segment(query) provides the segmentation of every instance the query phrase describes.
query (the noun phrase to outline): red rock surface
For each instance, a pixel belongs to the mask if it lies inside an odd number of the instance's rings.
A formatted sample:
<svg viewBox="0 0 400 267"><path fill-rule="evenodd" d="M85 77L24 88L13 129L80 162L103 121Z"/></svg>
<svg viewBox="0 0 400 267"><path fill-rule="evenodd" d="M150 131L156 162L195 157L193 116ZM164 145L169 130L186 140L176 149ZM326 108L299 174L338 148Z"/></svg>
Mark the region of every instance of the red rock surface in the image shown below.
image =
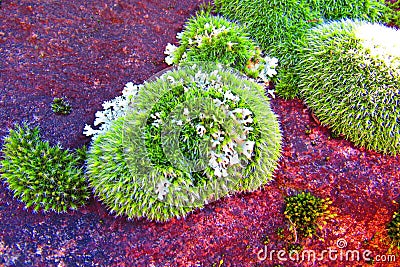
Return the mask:
<svg viewBox="0 0 400 267"><path fill-rule="evenodd" d="M385 227L398 207L393 201L399 197L400 158L388 156L354 147L350 142L340 139L332 139L328 129L318 125L300 100L287 101L272 99L273 110L280 116L284 136L283 153L274 182L253 193L240 194L214 202L182 219L175 219L163 224L140 220L129 221L125 218L110 216L103 205L94 199L86 206L76 211L63 214L34 214L15 199L5 185L0 185L0 266L272 266L278 263L276 253L273 261L257 259L257 252L264 247L265 236L269 236L268 250L281 249L290 242L279 238L276 233L278 227L289 227L283 215L285 195L301 190L307 190L320 197L330 197L333 201L332 208L338 215L317 234L326 241L317 238L302 240L303 248L319 253L324 250L337 248L337 240L341 238L347 241L345 249L371 250L374 255L396 254L398 262L368 264L363 261L329 260L327 255L323 261L281 262L283 266L400 266L400 256L396 249L391 250ZM194 13L202 0L178 1L93 1L13 1L3 0L0 6L0 136L4 137L15 122L27 121L40 125L44 138L54 143L60 142L64 147L77 147L89 141L82 133L84 124L93 122L95 112L101 108L101 103L118 95L126 82L140 83L165 68L163 51L166 43L176 41L175 34L180 31L185 20ZM67 96L73 107L73 112L66 117L53 114L50 107L53 97Z"/></svg>

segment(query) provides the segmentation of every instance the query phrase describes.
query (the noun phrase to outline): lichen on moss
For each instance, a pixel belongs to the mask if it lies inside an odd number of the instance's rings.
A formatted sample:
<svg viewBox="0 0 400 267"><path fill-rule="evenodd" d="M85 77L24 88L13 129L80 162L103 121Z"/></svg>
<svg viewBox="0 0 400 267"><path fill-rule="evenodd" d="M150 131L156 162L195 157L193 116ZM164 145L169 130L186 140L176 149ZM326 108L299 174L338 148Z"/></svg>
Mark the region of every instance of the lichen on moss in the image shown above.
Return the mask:
<svg viewBox="0 0 400 267"><path fill-rule="evenodd" d="M276 73L277 59L263 55L261 50L256 43L252 40L245 27L218 15L213 15L209 12L201 11L186 23L182 32L177 34L177 38L179 41L179 46L168 44L165 51L167 56L165 60L167 64L176 64L202 62L207 62L207 61L219 63L225 66L234 68L253 78L259 78L267 83Z"/></svg>
<svg viewBox="0 0 400 267"><path fill-rule="evenodd" d="M110 129L97 137L89 151L87 163L87 174L95 193L108 207L112 212L132 218L143 217L158 221L165 221L173 217L182 217L194 209L203 207L207 203L237 191L253 191L272 179L272 174L280 154L281 135L276 115L272 111L261 87L240 75L213 64L183 66L165 73L157 79L144 84L132 105L129 113L113 122Z"/></svg>

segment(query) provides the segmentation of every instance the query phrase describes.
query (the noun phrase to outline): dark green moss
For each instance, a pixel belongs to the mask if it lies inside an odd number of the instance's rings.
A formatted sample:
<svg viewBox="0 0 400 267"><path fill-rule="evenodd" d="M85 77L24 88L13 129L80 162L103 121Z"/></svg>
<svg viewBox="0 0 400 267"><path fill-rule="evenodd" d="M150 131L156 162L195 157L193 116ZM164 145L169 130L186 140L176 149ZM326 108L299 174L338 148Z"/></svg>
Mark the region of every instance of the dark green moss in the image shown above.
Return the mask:
<svg viewBox="0 0 400 267"><path fill-rule="evenodd" d="M53 112L57 114L63 115L67 115L71 113L72 108L69 102L66 98L54 98L51 107Z"/></svg>
<svg viewBox="0 0 400 267"><path fill-rule="evenodd" d="M317 228L322 226L321 223L324 223L326 219L332 218L336 215L330 213L329 206L332 202L328 199L322 199L312 195L311 193L306 192L302 192L296 195L287 197L286 196L285 201L286 206L284 212L285 216L289 221L291 226L291 230L296 234L296 237L311 237L316 234Z"/></svg>
<svg viewBox="0 0 400 267"><path fill-rule="evenodd" d="M391 240L393 245L400 249L400 214L399 212L395 212L392 218L392 219L387 226L387 231L389 236Z"/></svg>

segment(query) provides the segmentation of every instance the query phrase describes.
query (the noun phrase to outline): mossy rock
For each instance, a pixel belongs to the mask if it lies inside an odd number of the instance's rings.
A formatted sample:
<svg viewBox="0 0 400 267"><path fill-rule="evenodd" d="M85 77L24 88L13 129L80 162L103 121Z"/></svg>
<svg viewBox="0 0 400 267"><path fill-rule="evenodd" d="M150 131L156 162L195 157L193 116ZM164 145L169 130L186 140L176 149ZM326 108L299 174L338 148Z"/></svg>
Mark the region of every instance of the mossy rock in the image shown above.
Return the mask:
<svg viewBox="0 0 400 267"><path fill-rule="evenodd" d="M398 107L400 100L400 32L380 24L349 20L342 20L321 25L314 28L307 34L300 52L299 63L294 70L299 78L299 86L300 94L308 106L323 124L328 126L336 134L341 134L358 146L388 154L397 154L400 150L400 111Z"/></svg>
<svg viewBox="0 0 400 267"><path fill-rule="evenodd" d="M392 12L385 4L383 0L353 0L349 1L343 0L338 1L328 0L289 0L285 1L275 0L215 0L216 10L221 14L244 25L252 37L259 43L261 47L268 55L278 58L280 62L276 84L276 92L283 98L290 99L298 96L297 84L298 78L295 73L291 69L298 61L296 50L296 44L301 41L309 29L326 21L335 20L345 18L360 19L373 22L388 21L388 15Z"/></svg>
<svg viewBox="0 0 400 267"><path fill-rule="evenodd" d="M281 136L277 117L271 110L268 99L263 95L263 89L257 84L246 79L232 71L216 66L207 65L197 66L182 66L164 74L156 80L144 84L136 98L131 112L115 121L109 131L97 137L88 153L87 174L95 193L113 213L131 218L145 217L152 220L165 221L173 217L180 217L217 199L239 191L253 191L272 179L272 175L280 155L281 145Z"/></svg>
<svg viewBox="0 0 400 267"><path fill-rule="evenodd" d="M178 47L168 44L164 53L168 55L165 60L169 64L194 63L211 61L222 64L227 67L231 67L239 71L252 78L261 78L266 81L271 77L277 73L274 70L275 66L268 56L264 57L258 45L254 42L244 26L231 21L223 17L204 11L200 11L185 24L182 32L177 34L179 45Z"/></svg>

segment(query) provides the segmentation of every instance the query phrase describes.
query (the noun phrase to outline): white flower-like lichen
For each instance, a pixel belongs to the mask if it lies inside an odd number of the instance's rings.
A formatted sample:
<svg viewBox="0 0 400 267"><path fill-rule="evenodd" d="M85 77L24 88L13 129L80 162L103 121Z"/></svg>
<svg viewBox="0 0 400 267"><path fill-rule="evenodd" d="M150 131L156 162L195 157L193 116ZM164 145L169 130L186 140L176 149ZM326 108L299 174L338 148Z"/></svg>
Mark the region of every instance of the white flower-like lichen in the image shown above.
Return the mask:
<svg viewBox="0 0 400 267"><path fill-rule="evenodd" d="M220 178L221 177L227 177L228 175L228 173L227 168L229 163L229 159L223 154L219 154L212 151L210 155L209 166L214 169L214 175Z"/></svg>
<svg viewBox="0 0 400 267"><path fill-rule="evenodd" d="M207 132L205 127L202 125L197 125L196 128L196 130L199 136L202 137L203 137L206 132Z"/></svg>
<svg viewBox="0 0 400 267"><path fill-rule="evenodd" d="M212 140L209 165L214 171L214 175L219 178L228 176L228 167L235 165L240 165L241 161L240 158L240 154L244 155L247 159L251 160L253 153L255 142L253 141L246 140L248 136L254 129L249 124L253 123L253 114L248 108L237 108L231 111L229 105L225 102L230 101L238 102L240 98L229 91L224 92L224 101L217 99L213 99L215 105L224 111L227 116L229 116L237 122L241 126L243 131L242 136L238 137L222 146L219 153L216 152L219 146L223 143L225 136L225 132L219 130L211 134Z"/></svg>
<svg viewBox="0 0 400 267"><path fill-rule="evenodd" d="M167 56L165 59L165 61L168 65L172 65L174 62L174 54L178 47L172 44L168 43L165 49L164 54L168 55Z"/></svg>
<svg viewBox="0 0 400 267"><path fill-rule="evenodd" d="M189 112L188 108L184 108L183 115L188 116L189 116Z"/></svg>
<svg viewBox="0 0 400 267"><path fill-rule="evenodd" d="M242 150L243 148L242 153L249 159L253 158L252 157L253 152L255 143L254 141L245 141L242 145Z"/></svg>
<svg viewBox="0 0 400 267"><path fill-rule="evenodd" d="M251 111L245 108L236 108L236 109L230 112L231 117L235 118L240 124L246 125L253 122L253 118L251 117L252 113Z"/></svg>
<svg viewBox="0 0 400 267"><path fill-rule="evenodd" d="M102 105L104 110L95 112L95 117L94 126L99 126L99 129L94 129L89 125L86 124L84 128L83 134L87 136L92 136L93 141L98 135L103 133L107 131L110 127L113 121L119 118L124 116L131 107L133 103L138 92L143 85L135 85L131 82L128 82L125 86L122 92L122 96L119 96L111 100L105 101Z"/></svg>
<svg viewBox="0 0 400 267"><path fill-rule="evenodd" d="M158 183L156 189L155 188L155 193L156 193L159 200L162 201L169 191L169 187L171 183L170 184L169 180L166 179Z"/></svg>
<svg viewBox="0 0 400 267"><path fill-rule="evenodd" d="M181 32L179 32L176 34L176 38L179 40L182 40L183 34L185 33Z"/></svg>
<svg viewBox="0 0 400 267"><path fill-rule="evenodd" d="M267 95L269 95L273 98L275 98L275 90L271 89L268 89L267 91Z"/></svg>
<svg viewBox="0 0 400 267"><path fill-rule="evenodd" d="M229 90L225 92L224 95L224 102L227 102L225 101L230 100L234 102L238 102L240 100L239 97L234 95L230 90Z"/></svg>
<svg viewBox="0 0 400 267"><path fill-rule="evenodd" d="M153 120L152 125L158 128L162 123L161 114L158 112L154 113L156 114L150 114L150 116ZM179 122L176 122L178 126L179 125L182 125L182 121L180 121L180 124L177 123Z"/></svg>
<svg viewBox="0 0 400 267"><path fill-rule="evenodd" d="M214 133L211 135L213 139L212 143L211 148L214 149L218 146L217 145L221 144L221 143L224 139L223 132L219 130L218 131Z"/></svg>
<svg viewBox="0 0 400 267"><path fill-rule="evenodd" d="M271 77L275 76L277 73L276 68L278 64L278 59L274 57L271 57L267 56L265 57L264 58L264 62L262 67L259 73L259 75L258 77L264 82L269 82Z"/></svg>

